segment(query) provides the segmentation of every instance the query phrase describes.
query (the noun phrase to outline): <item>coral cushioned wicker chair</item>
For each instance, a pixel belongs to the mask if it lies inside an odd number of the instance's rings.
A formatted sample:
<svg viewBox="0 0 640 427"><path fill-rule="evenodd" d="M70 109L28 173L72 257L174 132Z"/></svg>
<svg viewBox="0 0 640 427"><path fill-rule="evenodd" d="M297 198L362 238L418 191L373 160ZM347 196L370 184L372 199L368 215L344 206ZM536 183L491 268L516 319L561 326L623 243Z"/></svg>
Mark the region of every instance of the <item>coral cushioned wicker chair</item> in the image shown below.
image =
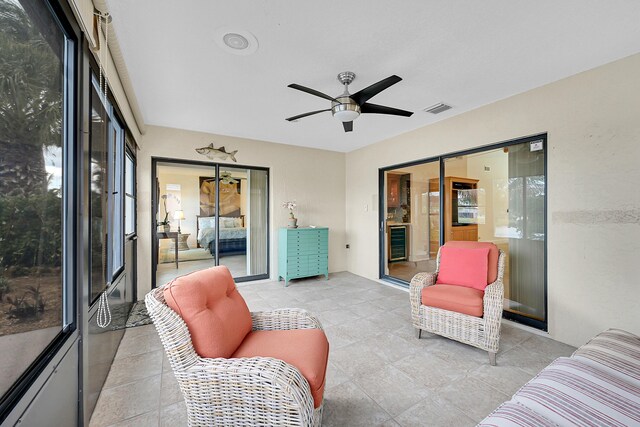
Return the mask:
<svg viewBox="0 0 640 427"><path fill-rule="evenodd" d="M484 242L450 241L440 248L437 258L436 273L419 273L414 276L410 285L410 295L412 322L420 339L422 330L449 338L488 351L491 365L495 365L499 343L504 291L503 282L505 254L492 243Z"/></svg>
<svg viewBox="0 0 640 427"><path fill-rule="evenodd" d="M189 426L246 425L295 426L321 426L324 388L329 346L319 321L303 309L288 309L250 313L227 268L220 266L182 276L146 295L145 303L163 344L168 358L185 400Z"/></svg>

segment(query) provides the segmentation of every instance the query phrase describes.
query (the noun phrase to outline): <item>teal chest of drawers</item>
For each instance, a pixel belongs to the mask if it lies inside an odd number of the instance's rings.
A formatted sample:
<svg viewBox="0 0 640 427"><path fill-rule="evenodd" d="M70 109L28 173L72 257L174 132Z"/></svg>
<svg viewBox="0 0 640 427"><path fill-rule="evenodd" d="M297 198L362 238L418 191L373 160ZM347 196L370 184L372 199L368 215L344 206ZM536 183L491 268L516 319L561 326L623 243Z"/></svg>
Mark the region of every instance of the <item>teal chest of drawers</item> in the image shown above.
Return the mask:
<svg viewBox="0 0 640 427"><path fill-rule="evenodd" d="M321 275L325 275L328 281L328 228L324 227L308 228L300 227L302 228L279 228L279 273L278 281L284 279L286 287L290 279Z"/></svg>

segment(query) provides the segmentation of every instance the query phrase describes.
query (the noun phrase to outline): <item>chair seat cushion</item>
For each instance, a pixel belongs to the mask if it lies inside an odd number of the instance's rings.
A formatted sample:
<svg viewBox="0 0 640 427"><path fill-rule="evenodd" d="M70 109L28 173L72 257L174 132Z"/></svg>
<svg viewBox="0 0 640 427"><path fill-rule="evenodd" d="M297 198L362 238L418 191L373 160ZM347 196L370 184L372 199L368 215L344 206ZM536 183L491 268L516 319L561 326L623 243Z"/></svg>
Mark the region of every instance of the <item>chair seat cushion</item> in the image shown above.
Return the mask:
<svg viewBox="0 0 640 427"><path fill-rule="evenodd" d="M167 305L180 315L186 324L192 339L193 346L198 355L205 358L230 357L252 328L251 315L244 300L238 291L229 270L224 266L218 266L178 277L165 287L164 295Z"/></svg>
<svg viewBox="0 0 640 427"><path fill-rule="evenodd" d="M436 283L462 286L469 287L484 291L488 283L488 262L489 248L485 247L477 248L458 247L446 245L440 248L440 263Z"/></svg>
<svg viewBox="0 0 640 427"><path fill-rule="evenodd" d="M483 317L483 303L484 291L472 288L454 285L442 284L434 285L423 288L421 297L422 305L433 307L477 317Z"/></svg>
<svg viewBox="0 0 640 427"><path fill-rule="evenodd" d="M278 330L252 331L246 337L232 357L236 358L269 357L281 360L297 368L309 384L314 401L314 407L317 408L322 404L329 350L329 344L323 329L297 329L295 330Z"/></svg>

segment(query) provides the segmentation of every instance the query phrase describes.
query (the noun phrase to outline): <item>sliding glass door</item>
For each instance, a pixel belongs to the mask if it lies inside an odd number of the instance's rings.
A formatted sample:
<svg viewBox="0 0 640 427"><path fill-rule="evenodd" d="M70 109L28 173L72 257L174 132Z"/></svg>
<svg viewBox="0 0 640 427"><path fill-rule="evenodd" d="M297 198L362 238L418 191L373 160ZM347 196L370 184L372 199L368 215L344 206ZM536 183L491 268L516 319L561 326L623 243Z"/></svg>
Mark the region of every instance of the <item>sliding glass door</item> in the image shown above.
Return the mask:
<svg viewBox="0 0 640 427"><path fill-rule="evenodd" d="M381 243L381 277L407 284L416 272L435 270L434 258L440 245L452 240L493 242L507 254L504 277L505 295L503 316L545 330L547 324L546 301L546 136L539 136L460 153L452 153L440 158L381 170Z"/></svg>
<svg viewBox="0 0 640 427"><path fill-rule="evenodd" d="M439 230L439 201L438 197L439 175L439 162L436 160L382 171L383 192L384 197L382 201L384 217L381 221L382 237L382 258L381 275L408 283L417 272L426 271L435 271L435 260L440 239Z"/></svg>
<svg viewBox="0 0 640 427"><path fill-rule="evenodd" d="M216 265L226 265L237 281L268 278L268 170L242 166L238 167L199 162L153 159L155 184L154 199L156 209L153 245L154 255L155 286L161 285L180 275Z"/></svg>

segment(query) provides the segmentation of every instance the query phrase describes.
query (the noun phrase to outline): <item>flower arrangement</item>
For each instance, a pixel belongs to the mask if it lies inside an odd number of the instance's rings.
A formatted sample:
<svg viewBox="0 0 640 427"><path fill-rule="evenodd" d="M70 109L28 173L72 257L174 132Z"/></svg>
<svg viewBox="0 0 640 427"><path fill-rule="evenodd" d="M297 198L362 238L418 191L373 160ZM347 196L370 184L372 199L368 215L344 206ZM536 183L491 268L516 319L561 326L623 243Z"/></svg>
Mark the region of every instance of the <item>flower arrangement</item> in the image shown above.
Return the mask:
<svg viewBox="0 0 640 427"><path fill-rule="evenodd" d="M158 223L158 225L165 226L163 225L169 226L170 224L170 222L168 218L169 214L167 208L167 201L168 195L166 194L164 195L162 195L161 198L163 201L164 208L165 212L165 216L163 221Z"/></svg>
<svg viewBox="0 0 640 427"><path fill-rule="evenodd" d="M294 218L294 214L293 212L296 207L297 206L295 201L287 201L282 203L282 207L283 207L289 210L290 218Z"/></svg>
<svg viewBox="0 0 640 427"><path fill-rule="evenodd" d="M294 217L294 212L293 212L296 207L297 206L295 201L289 201L281 203L283 207L289 210L289 214L290 216L288 220L288 228L297 228L297 223L298 219Z"/></svg>

